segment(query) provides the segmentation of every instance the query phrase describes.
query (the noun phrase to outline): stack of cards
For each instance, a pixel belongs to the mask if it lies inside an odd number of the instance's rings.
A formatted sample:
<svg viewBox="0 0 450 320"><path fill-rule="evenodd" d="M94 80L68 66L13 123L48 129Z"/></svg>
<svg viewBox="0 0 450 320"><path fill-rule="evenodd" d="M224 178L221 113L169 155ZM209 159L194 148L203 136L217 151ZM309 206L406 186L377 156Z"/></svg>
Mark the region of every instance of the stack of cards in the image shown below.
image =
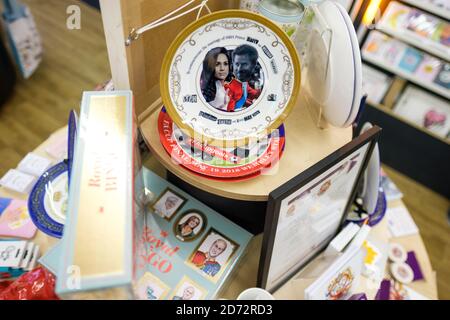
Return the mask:
<svg viewBox="0 0 450 320"><path fill-rule="evenodd" d="M38 246L31 242L25 241L18 241L0 240L0 279L13 278L17 277L26 272L34 269L39 253L39 246Z"/></svg>
<svg viewBox="0 0 450 320"><path fill-rule="evenodd" d="M17 169L10 169L0 180L0 185L8 189L19 193L28 194L31 190L39 177L47 170L52 166L52 162L46 158L33 153L28 153L22 160L18 165Z"/></svg>

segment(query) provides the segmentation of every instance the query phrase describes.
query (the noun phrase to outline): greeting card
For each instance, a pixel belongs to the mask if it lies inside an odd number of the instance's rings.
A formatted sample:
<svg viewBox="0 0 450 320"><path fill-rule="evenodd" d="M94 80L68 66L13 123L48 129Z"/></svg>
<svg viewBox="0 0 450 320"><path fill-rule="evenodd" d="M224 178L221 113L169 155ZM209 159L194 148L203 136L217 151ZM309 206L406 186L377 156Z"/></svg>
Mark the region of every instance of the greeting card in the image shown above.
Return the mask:
<svg viewBox="0 0 450 320"><path fill-rule="evenodd" d="M450 131L450 106L448 101L433 95L425 91L413 86L408 86L397 103L394 108L394 112L404 118L445 138Z"/></svg>
<svg viewBox="0 0 450 320"><path fill-rule="evenodd" d="M14 237L30 239L35 235L37 228L33 223L28 213L27 205L26 201L14 199L6 198L0 198L0 236L9 237Z"/></svg>
<svg viewBox="0 0 450 320"><path fill-rule="evenodd" d="M412 73L417 69L423 58L423 53L413 48L407 48L399 64L399 67L405 71Z"/></svg>
<svg viewBox="0 0 450 320"><path fill-rule="evenodd" d="M434 80L434 84L435 83L447 89L450 89L450 64L448 63L446 63L441 66L441 68L438 74Z"/></svg>
<svg viewBox="0 0 450 320"><path fill-rule="evenodd" d="M429 55L425 55L423 60L415 72L415 75L421 78L422 80L432 82L436 77L439 72L442 65L442 61Z"/></svg>

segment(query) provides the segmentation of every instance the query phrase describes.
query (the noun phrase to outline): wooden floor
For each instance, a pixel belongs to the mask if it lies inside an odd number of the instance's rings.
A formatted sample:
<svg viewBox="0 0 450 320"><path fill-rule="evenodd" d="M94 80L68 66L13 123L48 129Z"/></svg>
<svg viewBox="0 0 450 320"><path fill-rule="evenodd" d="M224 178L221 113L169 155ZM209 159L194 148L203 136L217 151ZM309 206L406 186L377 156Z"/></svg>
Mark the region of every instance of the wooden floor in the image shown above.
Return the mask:
<svg viewBox="0 0 450 320"><path fill-rule="evenodd" d="M98 84L110 78L110 74L101 18L98 11L76 1L64 0L21 0L29 5L33 13L44 44L44 60L38 71L27 81L19 80L12 97L6 104L0 107L0 177L10 168L14 168L23 157L46 139L52 132L66 124L69 110L73 108L78 110L82 91L91 90ZM438 278L439 295L441 299L450 299L450 228L447 218L447 211L450 204L449 200L444 198L389 168L384 168L405 195L404 200L419 227L434 268L437 272ZM81 8L81 30L66 30L66 7L71 4L78 4Z"/></svg>

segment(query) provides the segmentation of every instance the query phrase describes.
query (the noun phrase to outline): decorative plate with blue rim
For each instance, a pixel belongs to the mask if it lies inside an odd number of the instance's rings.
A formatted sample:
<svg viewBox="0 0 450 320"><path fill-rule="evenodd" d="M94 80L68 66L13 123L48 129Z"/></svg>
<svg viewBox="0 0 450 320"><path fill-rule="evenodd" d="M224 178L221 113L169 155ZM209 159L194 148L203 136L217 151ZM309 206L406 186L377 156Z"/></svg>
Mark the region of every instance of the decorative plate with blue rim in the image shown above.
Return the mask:
<svg viewBox="0 0 450 320"><path fill-rule="evenodd" d="M73 161L74 156L75 144L77 132L77 115L75 111L71 110L69 115L68 130L68 174L69 186L70 184L70 180L71 172Z"/></svg>
<svg viewBox="0 0 450 320"><path fill-rule="evenodd" d="M66 219L67 206L68 202L68 161L64 160L48 169L38 180L30 194L28 201L28 209L33 223L43 232L54 237L61 238L63 233L64 224Z"/></svg>

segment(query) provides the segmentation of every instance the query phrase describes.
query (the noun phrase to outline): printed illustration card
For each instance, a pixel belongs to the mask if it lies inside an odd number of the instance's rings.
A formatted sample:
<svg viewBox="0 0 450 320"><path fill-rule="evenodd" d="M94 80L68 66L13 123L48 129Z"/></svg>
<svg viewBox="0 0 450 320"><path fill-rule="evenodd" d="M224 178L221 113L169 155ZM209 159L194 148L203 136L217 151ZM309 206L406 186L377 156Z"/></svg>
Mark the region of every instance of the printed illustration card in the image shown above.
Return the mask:
<svg viewBox="0 0 450 320"><path fill-rule="evenodd" d="M364 258L366 254L366 250L361 247L350 247L343 255L336 259L324 273L310 286L305 291L305 298L309 300L344 300L350 297L358 286L363 266Z"/></svg>
<svg viewBox="0 0 450 320"><path fill-rule="evenodd" d="M28 239L33 237L37 230L30 217L28 212L27 205L27 201L8 198L0 198L0 237L15 237L24 238Z"/></svg>
<svg viewBox="0 0 450 320"><path fill-rule="evenodd" d="M27 241L8 241L0 240L0 268L4 267L9 268L19 268L21 264L26 251L27 245Z"/></svg>
<svg viewBox="0 0 450 320"><path fill-rule="evenodd" d="M230 276L238 261L242 257L251 238L251 234L193 198L189 195L147 169L143 169L145 187L155 195L153 201L147 206L146 222L137 245L140 259L137 266L137 270L139 278L135 287L135 294L138 299L160 299L185 300L214 299Z"/></svg>

